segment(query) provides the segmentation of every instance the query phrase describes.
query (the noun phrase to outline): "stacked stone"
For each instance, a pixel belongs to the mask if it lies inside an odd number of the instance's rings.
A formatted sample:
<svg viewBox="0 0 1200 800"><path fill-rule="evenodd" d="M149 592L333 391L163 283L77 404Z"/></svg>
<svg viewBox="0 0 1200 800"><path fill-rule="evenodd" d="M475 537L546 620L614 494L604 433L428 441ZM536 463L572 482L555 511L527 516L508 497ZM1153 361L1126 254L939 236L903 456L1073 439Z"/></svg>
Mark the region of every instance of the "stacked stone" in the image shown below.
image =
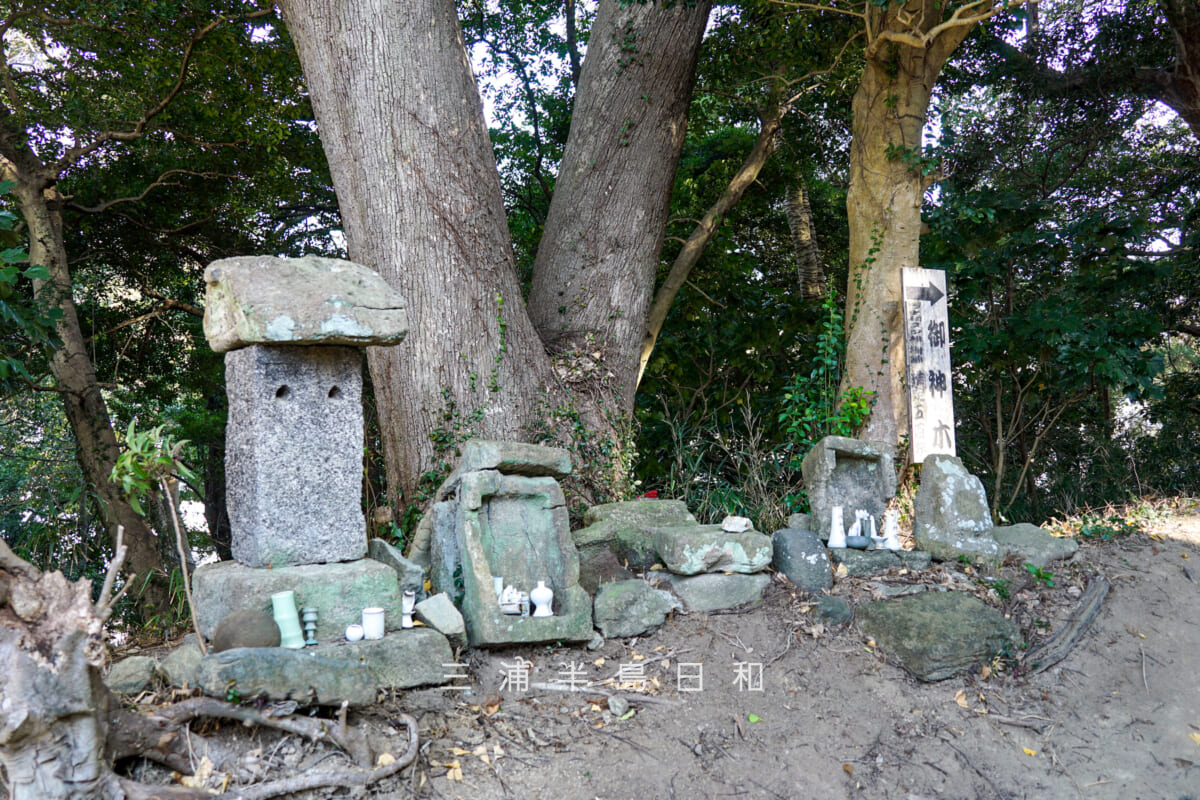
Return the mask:
<svg viewBox="0 0 1200 800"><path fill-rule="evenodd" d="M264 256L217 260L206 269L207 292L204 331L212 349L225 355L229 407L226 446L227 505L235 560L200 567L193 578L200 633L210 638L220 620L241 609L270 610L272 593L294 590L298 606L316 607L318 652L263 652L270 649L239 648L205 657L196 672L201 687L219 694L234 680L244 696L306 693L312 702L371 701L377 686L402 687L443 681L441 664L452 660L447 639L431 629L406 632L403 642L333 644L367 606L382 606L389 631L400 628L400 584L396 568L367 557L367 531L360 504L363 421L360 347L399 344L409 328L404 301L375 272L353 262L315 257L290 260ZM322 681L359 674L365 661L369 669L352 688ZM397 673L396 662L413 666Z"/></svg>

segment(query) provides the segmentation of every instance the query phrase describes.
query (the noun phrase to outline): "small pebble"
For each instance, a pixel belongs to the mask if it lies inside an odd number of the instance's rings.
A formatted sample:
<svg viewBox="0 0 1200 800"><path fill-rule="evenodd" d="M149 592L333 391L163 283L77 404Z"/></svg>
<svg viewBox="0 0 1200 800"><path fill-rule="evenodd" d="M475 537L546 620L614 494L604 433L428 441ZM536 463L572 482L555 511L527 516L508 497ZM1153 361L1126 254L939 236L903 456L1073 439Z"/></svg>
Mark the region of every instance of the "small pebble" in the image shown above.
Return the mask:
<svg viewBox="0 0 1200 800"><path fill-rule="evenodd" d="M590 651L594 651L604 646L605 640L603 636L598 632L594 632L591 640L587 643L586 648Z"/></svg>
<svg viewBox="0 0 1200 800"><path fill-rule="evenodd" d="M627 700L619 696L613 696L608 699L608 707L612 714L618 718L623 716L629 711L629 704Z"/></svg>
<svg viewBox="0 0 1200 800"><path fill-rule="evenodd" d="M1082 590L1077 586L1072 585L1067 587L1065 592L1068 597L1072 599L1078 599L1082 594Z"/></svg>

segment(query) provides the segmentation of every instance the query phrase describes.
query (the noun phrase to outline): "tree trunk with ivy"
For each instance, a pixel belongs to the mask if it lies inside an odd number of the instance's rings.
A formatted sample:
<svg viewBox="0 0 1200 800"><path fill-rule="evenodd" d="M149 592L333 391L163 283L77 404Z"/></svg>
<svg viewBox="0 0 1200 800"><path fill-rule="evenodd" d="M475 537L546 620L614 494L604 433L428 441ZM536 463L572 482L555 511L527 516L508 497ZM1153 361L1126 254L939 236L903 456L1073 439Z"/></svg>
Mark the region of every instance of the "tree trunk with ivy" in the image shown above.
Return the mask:
<svg viewBox="0 0 1200 800"><path fill-rule="evenodd" d="M392 501L419 502L456 460L455 446L469 436L570 442L576 446L577 468L610 473L621 468L597 463L619 449L622 422L631 414L638 355L684 124L696 55L709 3L662 5L601 1L584 65L566 155L534 273L531 300L523 304L491 142L452 0L414 0L402 6L377 0L347 5L329 0L282 0L281 7L303 65L342 214L351 258L377 270L409 303L410 332L403 345L369 351Z"/></svg>
<svg viewBox="0 0 1200 800"><path fill-rule="evenodd" d="M900 275L904 267L917 267L923 195L934 179L934 167L922 153L921 136L934 84L948 58L977 23L991 13L991 5L953 9L933 0L913 0L881 6L866 4L868 42L863 74L853 100L852 138L847 206L849 219L849 275L846 304L847 346L842 388L861 387L875 393L872 414L860 436L894 446L908 433Z"/></svg>

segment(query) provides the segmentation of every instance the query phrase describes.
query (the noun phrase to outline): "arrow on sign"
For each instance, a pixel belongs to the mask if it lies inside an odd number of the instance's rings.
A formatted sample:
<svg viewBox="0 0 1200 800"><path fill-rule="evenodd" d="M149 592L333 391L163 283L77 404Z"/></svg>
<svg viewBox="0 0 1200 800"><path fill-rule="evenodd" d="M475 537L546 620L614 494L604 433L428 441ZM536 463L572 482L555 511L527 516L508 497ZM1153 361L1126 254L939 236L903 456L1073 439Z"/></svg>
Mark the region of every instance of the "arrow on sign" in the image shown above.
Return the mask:
<svg viewBox="0 0 1200 800"><path fill-rule="evenodd" d="M945 296L937 286L929 285L916 287L909 287L906 292L906 296L909 300L926 301L933 305Z"/></svg>

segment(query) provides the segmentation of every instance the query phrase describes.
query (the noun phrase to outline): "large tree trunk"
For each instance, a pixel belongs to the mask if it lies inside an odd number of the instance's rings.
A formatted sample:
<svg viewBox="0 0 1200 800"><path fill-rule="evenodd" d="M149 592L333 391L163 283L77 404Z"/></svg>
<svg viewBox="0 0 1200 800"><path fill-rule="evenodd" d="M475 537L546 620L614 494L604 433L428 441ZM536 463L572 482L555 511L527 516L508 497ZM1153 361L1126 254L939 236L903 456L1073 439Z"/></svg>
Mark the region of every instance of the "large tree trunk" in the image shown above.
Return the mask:
<svg viewBox="0 0 1200 800"><path fill-rule="evenodd" d="M1151 95L1176 111L1189 127L1195 137L1200 138L1200 5L1194 0L1158 0L1167 19L1176 44L1176 59L1172 69L1146 70L1144 76L1155 87Z"/></svg>
<svg viewBox="0 0 1200 800"><path fill-rule="evenodd" d="M698 51L711 3L641 4L603 0L593 24L572 117L572 123L552 202L534 266L528 309L535 326L553 352L602 353L595 369L612 397L605 410L631 415L647 333L647 320L669 208L669 199L684 137Z"/></svg>
<svg viewBox="0 0 1200 800"><path fill-rule="evenodd" d="M351 258L378 271L408 302L410 331L403 345L369 350L392 500L413 501L423 472L435 468L439 449L471 434L503 438L518 437L536 409L540 390L550 385L552 375L541 342L525 313L514 265L499 180L479 97L452 0L411 0L402 4L380 0L346 3L329 0L282 0L281 5L303 66L338 199Z"/></svg>
<svg viewBox="0 0 1200 800"><path fill-rule="evenodd" d="M797 272L802 296L806 299L813 300L822 298L826 292L826 279L819 247L815 234L810 203L807 191L801 179L798 178L786 188L786 214L797 264Z"/></svg>
<svg viewBox="0 0 1200 800"><path fill-rule="evenodd" d="M569 141L527 313L515 270L499 182L481 104L451 0L413 0L402 5L375 0L352 4L325 0L280 0L307 79L342 214L351 258L378 270L409 302L410 334L401 346L369 352L392 500L416 500L422 476L445 466L438 454L470 435L534 439L532 430L568 404L589 427L602 429L631 410L637 359L679 149L698 43L707 17L708 2L670 9L602 0L583 69ZM542 341L577 332L605 354L597 390L565 397Z"/></svg>
<svg viewBox="0 0 1200 800"><path fill-rule="evenodd" d="M147 614L166 611L170 607L169 594L157 537L144 518L135 512L110 477L120 452L94 368L88 353L72 296L72 286L63 237L60 208L61 198L56 189L43 189L40 180L19 180L13 190L29 230L31 264L45 267L50 275L49 280L35 282L35 293L48 304L62 312L56 330L63 344L50 359L50 369L64 403L67 418L77 442L76 456L85 477L99 498L106 528L115 547L118 528L124 528L133 595L148 605Z"/></svg>
<svg viewBox="0 0 1200 800"><path fill-rule="evenodd" d="M911 0L903 5L893 3L882 9L868 3L868 30L873 32L862 77L853 100L852 140L847 204L850 234L846 318L848 327L846 361L841 388L862 387L875 392L873 410L862 437L895 446L909 430L905 381L900 279L902 267L917 267L923 193L932 180L921 154L921 135L933 86L947 59L980 17L964 18L961 24L945 26L942 5L934 0Z"/></svg>

